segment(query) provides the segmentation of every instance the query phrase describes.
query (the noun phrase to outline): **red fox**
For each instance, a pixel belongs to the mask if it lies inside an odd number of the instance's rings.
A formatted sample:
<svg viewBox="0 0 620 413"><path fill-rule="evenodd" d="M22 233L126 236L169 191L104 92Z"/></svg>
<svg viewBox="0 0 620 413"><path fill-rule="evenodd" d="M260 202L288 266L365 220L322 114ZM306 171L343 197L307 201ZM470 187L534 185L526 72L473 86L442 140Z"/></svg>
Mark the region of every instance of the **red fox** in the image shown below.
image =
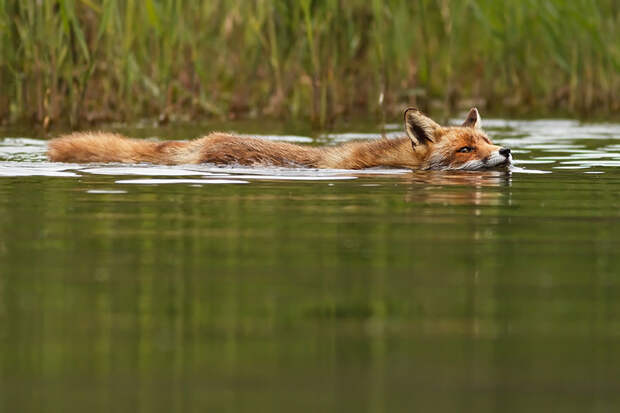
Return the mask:
<svg viewBox="0 0 620 413"><path fill-rule="evenodd" d="M472 108L463 124L457 127L443 127L413 107L404 112L406 137L394 139L382 139L365 142L351 142L331 147L314 147L254 138L241 137L223 133L212 133L204 137L190 141L173 141L157 142L127 138L118 134L98 132L74 133L51 140L48 146L48 157L51 161L84 163L93 162L149 163L160 164L196 164L201 163L284 166L303 166L317 168L360 169L374 167L390 167L429 170L476 170L508 165L511 161L511 150L494 145L481 128L481 119L477 109Z"/></svg>

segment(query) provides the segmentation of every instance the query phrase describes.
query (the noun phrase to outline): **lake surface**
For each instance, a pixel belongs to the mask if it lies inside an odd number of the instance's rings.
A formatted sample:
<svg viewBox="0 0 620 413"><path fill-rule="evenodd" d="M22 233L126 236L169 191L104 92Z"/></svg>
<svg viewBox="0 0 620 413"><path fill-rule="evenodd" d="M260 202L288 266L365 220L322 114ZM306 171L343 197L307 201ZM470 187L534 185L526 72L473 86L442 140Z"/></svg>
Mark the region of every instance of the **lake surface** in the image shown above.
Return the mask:
<svg viewBox="0 0 620 413"><path fill-rule="evenodd" d="M376 412L411 411L451 412L516 411L607 412L620 410L620 125L559 120L514 121L486 120L484 126L497 143L512 147L516 165L508 172L413 172L397 170L344 171L200 166L86 165L50 163L45 160L46 141L27 131L0 130L0 411L116 412L291 411ZM215 128L301 143L328 143L377 136L375 126L359 125L326 134L305 132L294 126L249 124L153 127L146 124L136 128L116 127L131 136L191 138ZM389 136L400 135L400 125L388 125Z"/></svg>

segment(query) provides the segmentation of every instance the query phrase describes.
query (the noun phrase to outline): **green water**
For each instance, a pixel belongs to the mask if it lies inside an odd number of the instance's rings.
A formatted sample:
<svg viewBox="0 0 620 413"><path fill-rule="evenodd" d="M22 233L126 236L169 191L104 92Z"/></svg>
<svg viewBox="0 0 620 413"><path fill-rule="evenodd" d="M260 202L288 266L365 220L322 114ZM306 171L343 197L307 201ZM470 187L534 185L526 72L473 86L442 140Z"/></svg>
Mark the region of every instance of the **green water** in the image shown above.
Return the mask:
<svg viewBox="0 0 620 413"><path fill-rule="evenodd" d="M376 171L369 173L260 169L51 164L44 161L45 142L8 132L0 142L0 412L198 411L350 411L361 412L424 411L443 412L480 411L618 411L620 401L620 124L581 125L571 121L492 122L487 126L495 140L514 149L516 163L512 171L463 173ZM356 136L348 134L281 136L298 131L290 129L268 136L288 140L342 141ZM153 136L158 131L139 129L133 135ZM180 128L176 137L193 137L192 133Z"/></svg>

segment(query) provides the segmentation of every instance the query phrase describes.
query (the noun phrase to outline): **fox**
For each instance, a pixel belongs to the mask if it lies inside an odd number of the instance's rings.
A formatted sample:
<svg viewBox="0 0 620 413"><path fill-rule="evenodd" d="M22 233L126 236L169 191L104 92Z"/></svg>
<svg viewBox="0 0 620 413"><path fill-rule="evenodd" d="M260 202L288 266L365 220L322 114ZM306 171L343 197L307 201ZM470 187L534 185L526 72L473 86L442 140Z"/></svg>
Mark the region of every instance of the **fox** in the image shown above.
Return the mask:
<svg viewBox="0 0 620 413"><path fill-rule="evenodd" d="M350 142L335 146L315 147L234 135L226 133L213 132L203 137L188 141L166 141L160 142L129 138L119 134L103 132L76 132L50 140L47 153L48 159L54 162L85 163L146 163L170 165L209 163L223 165L301 167L354 170L377 167L401 168L415 170L477 170L495 168L510 165L512 161L511 150L494 144L482 128L482 122L478 109L473 107L461 126L441 126L416 108L407 108L404 112L404 122L405 136L398 138Z"/></svg>

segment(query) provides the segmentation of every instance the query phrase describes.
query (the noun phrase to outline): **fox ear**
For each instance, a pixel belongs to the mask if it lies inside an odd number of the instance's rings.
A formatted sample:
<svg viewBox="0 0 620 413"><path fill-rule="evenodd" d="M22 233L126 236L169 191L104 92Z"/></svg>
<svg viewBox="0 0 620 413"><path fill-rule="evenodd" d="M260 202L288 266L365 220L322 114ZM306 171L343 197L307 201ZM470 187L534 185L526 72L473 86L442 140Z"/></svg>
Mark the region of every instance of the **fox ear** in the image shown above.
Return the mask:
<svg viewBox="0 0 620 413"><path fill-rule="evenodd" d="M476 107L472 108L471 108L468 114L466 119L462 125L464 127L470 127L478 129L480 129L482 125L481 117Z"/></svg>
<svg viewBox="0 0 620 413"><path fill-rule="evenodd" d="M433 141L434 132L441 127L438 124L415 108L407 108L404 113L405 127L407 134L411 140L413 146L420 144L426 144Z"/></svg>

